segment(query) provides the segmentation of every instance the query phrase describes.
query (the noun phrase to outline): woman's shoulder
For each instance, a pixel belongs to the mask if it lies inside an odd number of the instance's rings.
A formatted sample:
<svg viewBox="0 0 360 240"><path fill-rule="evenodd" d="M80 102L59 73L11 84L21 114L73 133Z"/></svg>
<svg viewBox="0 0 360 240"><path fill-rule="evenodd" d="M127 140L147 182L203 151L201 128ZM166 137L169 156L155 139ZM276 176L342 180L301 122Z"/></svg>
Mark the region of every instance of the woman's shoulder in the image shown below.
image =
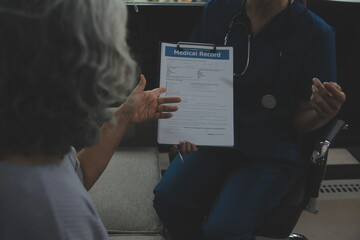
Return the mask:
<svg viewBox="0 0 360 240"><path fill-rule="evenodd" d="M98 215L93 201L79 180L74 173L73 164L65 159L63 161L37 166L32 166L0 162L0 196L2 196L2 201L0 201L0 224L6 228L0 230L0 235L15 235L14 239L27 239L18 229L27 229L35 235L40 236L39 239L64 239L63 233L70 234L76 234L80 233L90 237L85 239L96 239L92 235L106 236L105 230ZM72 148L67 157L68 159L77 153ZM17 219L16 223L8 222L10 218ZM71 226L78 226L75 228Z"/></svg>

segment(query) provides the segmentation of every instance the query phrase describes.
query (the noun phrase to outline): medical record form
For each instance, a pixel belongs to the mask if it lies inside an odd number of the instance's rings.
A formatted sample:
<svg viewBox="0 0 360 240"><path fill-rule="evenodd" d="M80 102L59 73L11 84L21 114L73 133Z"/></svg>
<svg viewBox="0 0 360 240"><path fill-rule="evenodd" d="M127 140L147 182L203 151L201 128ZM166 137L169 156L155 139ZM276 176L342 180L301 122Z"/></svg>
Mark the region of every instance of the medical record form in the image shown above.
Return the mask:
<svg viewBox="0 0 360 240"><path fill-rule="evenodd" d="M167 91L163 96L181 96L182 102L177 104L180 109L169 119L158 119L158 144L179 144L180 141L189 141L199 146L214 146L231 147L234 145L233 100L233 48L228 46L222 47L202 44L186 43L176 44L161 42L160 63L160 87L166 87Z"/></svg>

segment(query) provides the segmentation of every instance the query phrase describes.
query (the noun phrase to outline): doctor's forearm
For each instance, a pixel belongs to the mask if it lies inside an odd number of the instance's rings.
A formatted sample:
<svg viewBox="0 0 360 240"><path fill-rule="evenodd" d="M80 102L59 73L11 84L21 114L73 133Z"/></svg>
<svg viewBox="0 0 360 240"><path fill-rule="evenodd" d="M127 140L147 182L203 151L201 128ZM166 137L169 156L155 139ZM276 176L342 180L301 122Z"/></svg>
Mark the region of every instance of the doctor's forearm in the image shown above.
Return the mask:
<svg viewBox="0 0 360 240"><path fill-rule="evenodd" d="M317 113L314 109L310 108L306 108L299 111L296 115L294 119L294 125L297 130L300 134L304 134L308 132L310 132L317 129L321 127L331 120L331 118L325 118L317 114Z"/></svg>

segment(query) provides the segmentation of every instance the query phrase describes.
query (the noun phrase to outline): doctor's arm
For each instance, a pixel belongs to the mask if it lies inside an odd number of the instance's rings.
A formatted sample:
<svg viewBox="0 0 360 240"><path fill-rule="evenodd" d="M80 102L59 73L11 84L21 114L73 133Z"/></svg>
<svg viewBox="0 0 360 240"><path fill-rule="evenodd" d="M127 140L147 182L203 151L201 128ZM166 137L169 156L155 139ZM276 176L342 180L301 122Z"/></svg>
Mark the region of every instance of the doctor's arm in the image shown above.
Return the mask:
<svg viewBox="0 0 360 240"><path fill-rule="evenodd" d="M110 122L104 123L100 130L100 139L97 144L82 150L78 153L78 158L80 162L84 178L84 187L88 190L92 187L105 169L111 159L112 156L117 149L127 130L130 124L137 123L152 119L164 119L172 117L172 112L176 111L179 107L163 105L167 103L177 103L181 101L179 97L159 97L160 94L165 92L166 88L158 88L148 91L144 91L146 83L146 78L142 75L139 83L129 96L125 102L114 111L114 118L115 122Z"/></svg>
<svg viewBox="0 0 360 240"><path fill-rule="evenodd" d="M340 109L346 98L344 93L339 85L333 82L327 82L321 83L319 79L314 78L312 88L312 94L308 102L304 102L299 104L294 120L294 125L300 134L303 134L314 130L321 127L327 123L336 116Z"/></svg>

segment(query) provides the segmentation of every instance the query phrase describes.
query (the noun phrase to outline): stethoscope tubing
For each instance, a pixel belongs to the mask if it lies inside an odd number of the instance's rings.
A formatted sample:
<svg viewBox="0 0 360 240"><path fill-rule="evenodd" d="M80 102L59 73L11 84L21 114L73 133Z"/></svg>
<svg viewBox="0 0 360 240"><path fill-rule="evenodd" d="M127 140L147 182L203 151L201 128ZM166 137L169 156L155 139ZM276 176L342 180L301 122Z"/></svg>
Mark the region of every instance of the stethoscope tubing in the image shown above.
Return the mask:
<svg viewBox="0 0 360 240"><path fill-rule="evenodd" d="M285 33L287 29L287 25L289 24L291 12L291 0L288 0L286 19L279 43L279 49L278 60L277 65L272 77L272 83L270 87L273 89L269 91L269 93L263 96L262 101L266 98L271 98L271 101L275 101L275 107L276 105L276 99L274 95L277 80L279 73L279 68L281 60L283 53L283 49L285 42ZM249 68L251 51L251 37L252 37L251 33L248 34L247 49L247 57L245 66L242 72L238 74L234 72L234 77L239 76L243 76ZM228 43L229 36L231 32L233 25L237 18L239 18L244 12L244 8L246 0L244 0L242 6L241 11L235 15L233 17L230 22L228 30L224 38L224 45L226 46ZM266 107L264 103L262 102L263 106L267 108L273 108L274 106L270 107ZM242 25L246 26L245 24Z"/></svg>

